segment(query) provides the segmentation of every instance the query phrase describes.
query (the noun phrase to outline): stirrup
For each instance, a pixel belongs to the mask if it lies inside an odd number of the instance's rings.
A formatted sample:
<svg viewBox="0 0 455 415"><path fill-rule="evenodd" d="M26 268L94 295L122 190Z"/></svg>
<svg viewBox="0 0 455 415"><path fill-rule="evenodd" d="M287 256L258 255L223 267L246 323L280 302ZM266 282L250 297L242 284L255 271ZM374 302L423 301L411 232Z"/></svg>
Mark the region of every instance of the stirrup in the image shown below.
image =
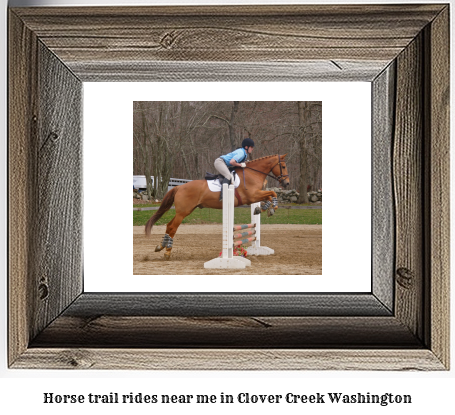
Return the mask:
<svg viewBox="0 0 455 415"><path fill-rule="evenodd" d="M231 185L231 179L227 179L225 177L221 183L221 188L219 201L222 201L223 195L223 184L225 183L229 185L230 183Z"/></svg>

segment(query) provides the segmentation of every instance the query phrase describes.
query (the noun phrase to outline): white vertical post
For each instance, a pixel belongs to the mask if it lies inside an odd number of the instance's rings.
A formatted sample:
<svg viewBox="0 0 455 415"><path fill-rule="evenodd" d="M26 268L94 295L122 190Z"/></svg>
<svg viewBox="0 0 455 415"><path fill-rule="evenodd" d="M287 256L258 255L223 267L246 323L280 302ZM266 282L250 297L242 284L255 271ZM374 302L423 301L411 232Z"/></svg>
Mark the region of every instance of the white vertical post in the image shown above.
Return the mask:
<svg viewBox="0 0 455 415"><path fill-rule="evenodd" d="M251 223L257 225L255 226L256 232L256 239L252 244L253 247L259 247L260 245L260 214L256 215L254 213L255 208L258 207L260 208L260 204L259 202L251 205Z"/></svg>
<svg viewBox="0 0 455 415"><path fill-rule="evenodd" d="M226 209L228 217L227 226L227 236L226 247L227 245L228 258L233 258L233 237L234 215L234 187L231 183L229 186L227 184L223 184L223 188L226 192L225 191L226 197L225 203Z"/></svg>
<svg viewBox="0 0 455 415"><path fill-rule="evenodd" d="M204 263L204 268L229 269L243 269L247 266L251 265L251 261L245 258L236 256L233 255L233 238L234 216L234 186L229 184L229 188L226 182L223 186L223 210L222 253L221 257L216 258Z"/></svg>
<svg viewBox="0 0 455 415"><path fill-rule="evenodd" d="M228 190L228 186L225 182L222 186L223 197L222 206L223 225L222 242L222 258L230 258L229 251L229 234L230 218L230 214L229 203L230 203Z"/></svg>
<svg viewBox="0 0 455 415"><path fill-rule="evenodd" d="M254 211L256 207L260 207L260 202L251 204L251 223L255 224L256 234L256 240L252 242L251 246L247 248L248 255L269 255L274 254L274 250L270 248L266 247L262 247L260 244L261 239L260 228L261 221L260 220L260 214L254 215Z"/></svg>

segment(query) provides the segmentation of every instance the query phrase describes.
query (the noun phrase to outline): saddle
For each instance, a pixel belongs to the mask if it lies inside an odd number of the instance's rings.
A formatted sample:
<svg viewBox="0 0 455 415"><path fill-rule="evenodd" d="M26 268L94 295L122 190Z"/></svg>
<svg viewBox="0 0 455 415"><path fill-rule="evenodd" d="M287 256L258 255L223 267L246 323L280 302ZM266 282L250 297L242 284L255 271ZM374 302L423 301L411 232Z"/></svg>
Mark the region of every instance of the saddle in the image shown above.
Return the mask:
<svg viewBox="0 0 455 415"><path fill-rule="evenodd" d="M221 183L224 177L220 174L215 174L207 172L206 173L204 179L207 180L219 180L220 182Z"/></svg>
<svg viewBox="0 0 455 415"><path fill-rule="evenodd" d="M217 180L222 184L224 177L222 174L215 174L207 172L206 173L204 179L207 180ZM230 172L233 173L235 178L236 173L234 169Z"/></svg>

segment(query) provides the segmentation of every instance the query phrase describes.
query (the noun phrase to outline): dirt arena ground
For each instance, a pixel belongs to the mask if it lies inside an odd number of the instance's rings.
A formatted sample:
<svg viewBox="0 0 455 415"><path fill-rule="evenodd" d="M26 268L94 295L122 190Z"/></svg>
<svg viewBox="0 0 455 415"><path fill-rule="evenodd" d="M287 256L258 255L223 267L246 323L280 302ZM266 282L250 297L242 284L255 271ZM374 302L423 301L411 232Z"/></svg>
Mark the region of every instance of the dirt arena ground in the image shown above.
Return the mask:
<svg viewBox="0 0 455 415"><path fill-rule="evenodd" d="M275 255L247 257L252 261L251 266L241 270L212 270L204 268L204 263L218 256L221 251L221 244L222 225L181 225L174 239L174 245L170 262L163 259L163 252L154 252L155 246L160 243L165 232L165 226L155 226L152 230L151 238L145 238L143 225L133 227L134 243L134 275L184 275L188 274L199 275L211 274L216 275L236 274L263 275L322 275L322 225L261 225L261 245L274 249Z"/></svg>

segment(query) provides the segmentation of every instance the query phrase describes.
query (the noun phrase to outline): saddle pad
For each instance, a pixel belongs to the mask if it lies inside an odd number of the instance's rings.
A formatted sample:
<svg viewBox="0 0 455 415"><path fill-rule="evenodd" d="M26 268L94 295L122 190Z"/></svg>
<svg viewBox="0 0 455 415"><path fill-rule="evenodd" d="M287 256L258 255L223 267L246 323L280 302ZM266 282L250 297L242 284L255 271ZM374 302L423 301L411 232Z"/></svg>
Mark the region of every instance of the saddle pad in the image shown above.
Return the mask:
<svg viewBox="0 0 455 415"><path fill-rule="evenodd" d="M209 189L213 192L220 192L221 190L221 186L219 180L207 180L207 182ZM234 188L237 188L240 184L240 179L238 175L236 173L234 183Z"/></svg>

